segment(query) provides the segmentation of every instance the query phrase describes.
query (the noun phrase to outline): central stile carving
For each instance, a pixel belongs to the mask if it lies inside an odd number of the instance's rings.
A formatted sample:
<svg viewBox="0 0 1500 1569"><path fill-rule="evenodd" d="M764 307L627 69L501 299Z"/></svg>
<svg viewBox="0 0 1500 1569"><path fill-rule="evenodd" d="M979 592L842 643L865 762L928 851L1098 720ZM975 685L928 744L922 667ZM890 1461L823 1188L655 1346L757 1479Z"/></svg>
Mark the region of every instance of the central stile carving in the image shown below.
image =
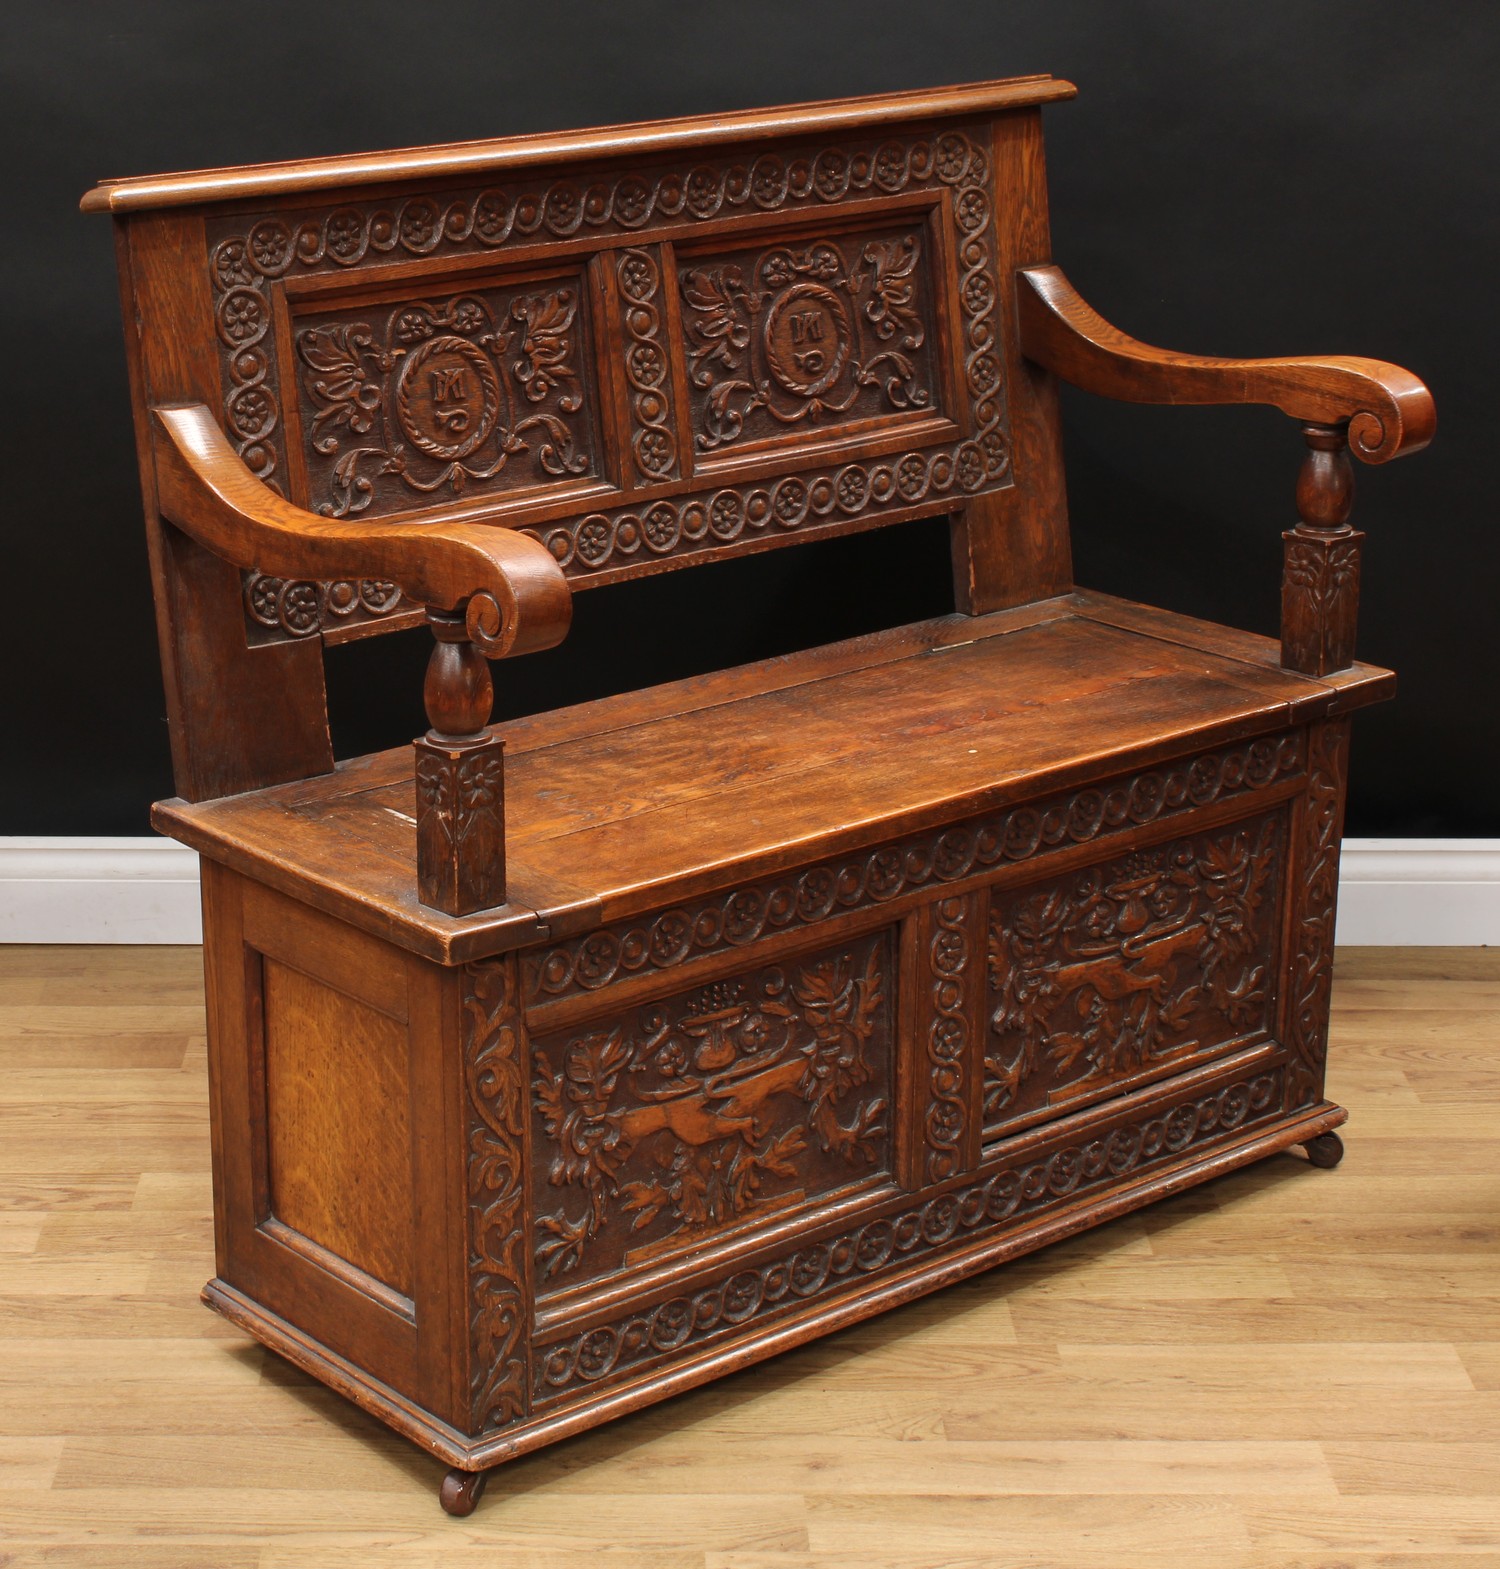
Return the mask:
<svg viewBox="0 0 1500 1569"><path fill-rule="evenodd" d="M705 454L769 439L782 429L872 416L932 411L937 405L923 231L910 227L690 258L679 269L696 448Z"/></svg>
<svg viewBox="0 0 1500 1569"><path fill-rule="evenodd" d="M539 1205L534 1247L539 1284L556 1287L605 1274L645 1252L657 1252L888 1171L894 997L889 934L884 931L814 955L717 982L581 1030L543 1037L534 1050L535 1168ZM550 1188L561 1202L540 1200Z"/></svg>

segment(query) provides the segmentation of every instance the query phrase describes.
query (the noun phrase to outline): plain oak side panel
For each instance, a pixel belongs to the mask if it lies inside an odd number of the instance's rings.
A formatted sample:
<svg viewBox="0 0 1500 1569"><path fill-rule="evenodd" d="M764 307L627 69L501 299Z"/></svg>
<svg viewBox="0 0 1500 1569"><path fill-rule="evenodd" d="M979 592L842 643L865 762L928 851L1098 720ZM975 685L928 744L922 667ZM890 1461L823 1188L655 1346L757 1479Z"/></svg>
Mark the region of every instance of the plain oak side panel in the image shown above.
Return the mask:
<svg viewBox="0 0 1500 1569"><path fill-rule="evenodd" d="M409 1118L411 1062L406 1024L294 967L266 956L263 961L265 1015L268 1183L271 1212L276 1219L411 1300L415 1288L413 1180Z"/></svg>
<svg viewBox="0 0 1500 1569"><path fill-rule="evenodd" d="M1064 593L1071 584L1072 570L1056 379L1021 354L1015 311L1015 270L1052 257L1041 110L1031 109L998 116L993 125L995 263L1001 290L992 319L1000 348L1011 424L1011 487L972 498L952 520L955 603L959 610L975 615Z"/></svg>

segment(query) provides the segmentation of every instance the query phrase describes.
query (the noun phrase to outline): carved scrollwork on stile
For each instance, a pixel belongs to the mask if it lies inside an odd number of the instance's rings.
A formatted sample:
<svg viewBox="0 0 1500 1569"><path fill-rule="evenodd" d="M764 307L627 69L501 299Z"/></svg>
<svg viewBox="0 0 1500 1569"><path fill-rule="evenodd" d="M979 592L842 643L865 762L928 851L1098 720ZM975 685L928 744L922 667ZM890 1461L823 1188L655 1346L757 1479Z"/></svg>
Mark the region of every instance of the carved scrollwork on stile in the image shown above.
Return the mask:
<svg viewBox="0 0 1500 1569"><path fill-rule="evenodd" d="M1347 598L1358 595L1362 536L1352 533L1346 538L1301 538L1294 532L1289 539L1284 568L1286 581L1302 595L1318 621L1334 625L1343 619Z"/></svg>
<svg viewBox="0 0 1500 1569"><path fill-rule="evenodd" d="M1292 939L1295 956L1291 972L1287 1042L1294 1055L1289 1071L1289 1105L1293 1108L1315 1101L1322 1092L1327 1049L1339 866L1349 734L1348 721L1333 721L1309 727L1308 791L1301 810L1296 862Z"/></svg>
<svg viewBox="0 0 1500 1569"><path fill-rule="evenodd" d="M642 1253L699 1242L712 1233L888 1170L893 1005L889 933L881 932L821 953L733 978L534 1044L536 1259L538 1280L558 1286L599 1277ZM544 1209L549 1188L559 1202Z"/></svg>
<svg viewBox="0 0 1500 1569"><path fill-rule="evenodd" d="M523 1038L513 959L472 963L464 969L464 1066L467 1097L467 1145L471 1366L470 1413L474 1434L526 1417L528 1405L524 1199L524 1129L527 1096Z"/></svg>
<svg viewBox="0 0 1500 1569"><path fill-rule="evenodd" d="M927 946L930 1014L925 1043L928 1077L928 1099L923 1121L926 1181L935 1183L947 1180L960 1170L969 1115L966 1075L971 1055L969 994L981 969L975 962L974 900L963 896L939 900L931 909L931 934Z"/></svg>
<svg viewBox="0 0 1500 1569"><path fill-rule="evenodd" d="M987 1131L1027 1112L1098 1096L1154 1068L1266 1033L1271 1029L1285 851L1284 816L1278 812L1239 827L1196 834L1030 887L993 895L989 934L991 1026L984 1058L984 1118Z"/></svg>
<svg viewBox="0 0 1500 1569"><path fill-rule="evenodd" d="M662 330L661 271L659 256L655 249L633 247L622 250L616 259L616 275L621 297L623 322L630 341L623 358L632 423L631 446L632 461L640 478L648 483L677 477L679 470L672 419L670 362Z"/></svg>
<svg viewBox="0 0 1500 1569"><path fill-rule="evenodd" d="M1264 790L1302 770L1305 738L1300 730L1210 752L1179 762L983 816L734 889L637 920L613 925L524 957L523 968L527 1004L601 989L624 975L670 968L706 954L746 945L774 933L814 924L847 911L877 905L935 883L952 882L1061 847L1109 836L1225 798Z"/></svg>
<svg viewBox="0 0 1500 1569"><path fill-rule="evenodd" d="M788 1316L809 1304L895 1273L918 1261L973 1242L977 1236L1074 1204L1093 1189L1113 1186L1129 1174L1145 1175L1281 1114L1283 1069L1274 1067L1192 1096L1183 1096L1142 1116L1138 1112L1092 1131L1084 1142L1065 1143L1024 1163L1001 1166L969 1184L816 1241L805 1242L788 1252L534 1351L534 1400L538 1407L586 1391L604 1381L635 1374L675 1354L702 1349L746 1326Z"/></svg>

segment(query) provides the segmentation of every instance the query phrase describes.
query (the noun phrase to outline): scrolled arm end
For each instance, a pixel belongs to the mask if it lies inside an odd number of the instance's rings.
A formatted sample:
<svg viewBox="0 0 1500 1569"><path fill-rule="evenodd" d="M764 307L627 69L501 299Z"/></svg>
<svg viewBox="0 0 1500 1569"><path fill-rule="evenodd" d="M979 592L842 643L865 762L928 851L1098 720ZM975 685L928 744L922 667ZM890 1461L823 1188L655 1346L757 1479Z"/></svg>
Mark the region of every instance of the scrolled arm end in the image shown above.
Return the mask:
<svg viewBox="0 0 1500 1569"><path fill-rule="evenodd" d="M1017 308L1022 350L1027 357L1082 389L1126 401L1172 404L1266 403L1307 424L1347 425L1350 450L1365 463L1380 463L1424 449L1435 433L1436 417L1432 396L1418 376L1383 361L1347 356L1229 359L1190 355L1149 346L1114 328L1083 300L1060 269L1049 265L1021 269L1017 276Z"/></svg>
<svg viewBox="0 0 1500 1569"><path fill-rule="evenodd" d="M565 637L571 621L571 590L561 567L543 544L503 527L471 523L396 523L328 519L288 503L253 475L203 405L158 407L153 413L166 440L158 443L158 487L162 514L209 550L235 565L300 579L379 578L393 581L415 602L440 609L461 610L471 639L489 658L555 647Z"/></svg>

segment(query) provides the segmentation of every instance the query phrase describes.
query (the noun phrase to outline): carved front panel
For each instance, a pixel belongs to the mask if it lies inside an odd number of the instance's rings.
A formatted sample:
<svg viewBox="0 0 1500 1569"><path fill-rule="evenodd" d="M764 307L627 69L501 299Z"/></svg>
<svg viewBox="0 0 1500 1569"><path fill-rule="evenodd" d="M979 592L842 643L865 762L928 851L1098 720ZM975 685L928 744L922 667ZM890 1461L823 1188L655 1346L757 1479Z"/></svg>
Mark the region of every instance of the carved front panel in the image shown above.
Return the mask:
<svg viewBox="0 0 1500 1569"><path fill-rule="evenodd" d="M884 1206L883 1212L821 1237L802 1240L769 1258L727 1268L677 1294L632 1309L608 1321L540 1344L534 1352L533 1403L537 1409L583 1396L681 1356L699 1353L732 1336L773 1324L986 1238L1012 1232L1201 1153L1276 1119L1285 1093L1283 1067L1262 1061L1257 1066L1125 1112L990 1168L969 1182L928 1197Z"/></svg>
<svg viewBox="0 0 1500 1569"><path fill-rule="evenodd" d="M412 510L474 492L511 492L599 473L598 435L588 372L591 349L583 276L576 273L540 281L496 283L448 293L333 309L308 308L292 318L296 387L309 506L331 516Z"/></svg>
<svg viewBox="0 0 1500 1569"><path fill-rule="evenodd" d="M534 1258L539 1291L583 1284L640 1259L692 1246L713 1235L890 1173L894 997L892 933L882 931L742 974L595 1023L537 1039L533 1055L533 1126Z"/></svg>
<svg viewBox="0 0 1500 1569"><path fill-rule="evenodd" d="M696 451L707 457L736 452L790 432L811 436L859 420L940 412L926 228L909 223L880 229L693 255L679 261L678 279L691 393L691 416Z"/></svg>
<svg viewBox="0 0 1500 1569"><path fill-rule="evenodd" d="M985 1048L984 1112L986 1135L1025 1115L1099 1096L1133 1080L1272 1029L1285 842L1285 814L1276 812L1236 825L1199 833L1027 887L994 895L989 930L989 1025Z"/></svg>

